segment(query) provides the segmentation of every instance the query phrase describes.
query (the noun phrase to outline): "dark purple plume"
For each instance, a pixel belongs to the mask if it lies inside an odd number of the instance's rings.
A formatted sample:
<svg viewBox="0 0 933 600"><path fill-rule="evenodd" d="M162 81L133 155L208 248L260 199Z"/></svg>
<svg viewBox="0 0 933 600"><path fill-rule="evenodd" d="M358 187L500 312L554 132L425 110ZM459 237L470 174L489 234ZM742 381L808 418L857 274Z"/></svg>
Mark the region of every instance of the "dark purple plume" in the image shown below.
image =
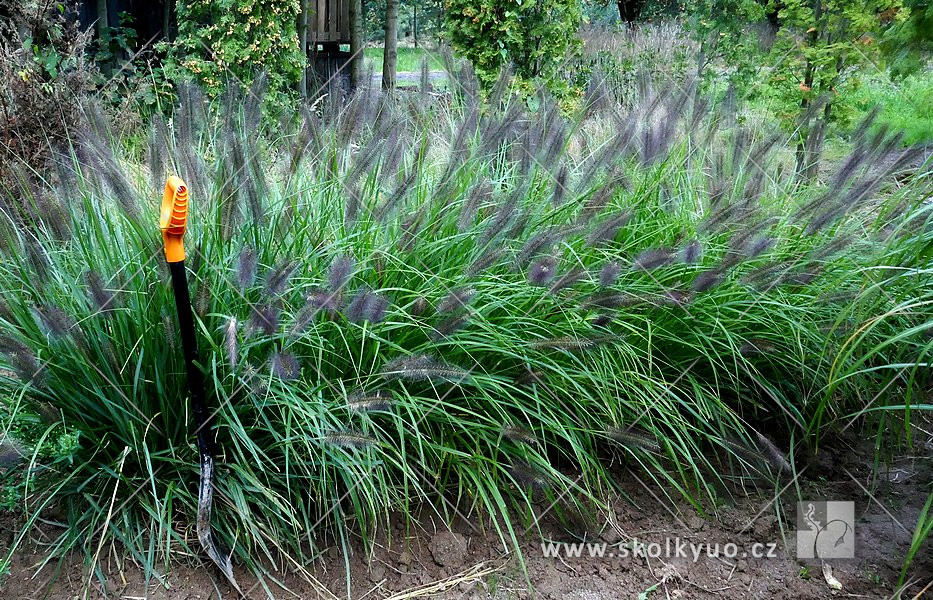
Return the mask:
<svg viewBox="0 0 933 600"><path fill-rule="evenodd" d="M621 266L616 262L607 262L600 271L599 280L599 284L603 287L608 287L613 285L617 280L622 270Z"/></svg>
<svg viewBox="0 0 933 600"><path fill-rule="evenodd" d="M385 297L377 293L370 290L365 289L357 292L351 300L346 311L346 316L351 322L358 323L365 321L372 323L379 323L384 319L389 303Z"/></svg>
<svg viewBox="0 0 933 600"><path fill-rule="evenodd" d="M652 270L669 264L673 261L673 256L670 250L662 248L650 249L643 252L638 255L633 262L633 266L637 269Z"/></svg>
<svg viewBox="0 0 933 600"><path fill-rule="evenodd" d="M278 327L279 321L279 309L271 305L263 305L254 307L251 315L249 328L250 332L261 332L265 335L271 335L275 333Z"/></svg>
<svg viewBox="0 0 933 600"><path fill-rule="evenodd" d="M299 378L301 370L298 360L291 354L282 350L272 355L270 361L273 374L280 379L288 381L295 380Z"/></svg>
<svg viewBox="0 0 933 600"><path fill-rule="evenodd" d="M267 275L266 282L266 292L272 296L276 296L282 293L286 290L291 279L299 264L297 260L289 260L280 264Z"/></svg>
<svg viewBox="0 0 933 600"><path fill-rule="evenodd" d="M475 295L475 291L473 288L465 287L451 290L449 294L437 305L436 310L439 313L455 312L466 308Z"/></svg>
<svg viewBox="0 0 933 600"><path fill-rule="evenodd" d="M549 256L545 256L533 262L528 272L528 280L532 285L542 286L546 284L555 276L557 263L556 259Z"/></svg>
<svg viewBox="0 0 933 600"><path fill-rule="evenodd" d="M254 249L246 245L240 253L237 261L236 278L238 284L241 289L245 289L253 285L255 279L257 267L257 258Z"/></svg>
<svg viewBox="0 0 933 600"><path fill-rule="evenodd" d="M328 272L328 286L331 291L339 291L347 284L355 268L355 263L352 257L344 254L335 258Z"/></svg>
<svg viewBox="0 0 933 600"><path fill-rule="evenodd" d="M696 264L702 259L702 246L699 240L695 239L691 241L681 250L680 257L683 262L687 264Z"/></svg>

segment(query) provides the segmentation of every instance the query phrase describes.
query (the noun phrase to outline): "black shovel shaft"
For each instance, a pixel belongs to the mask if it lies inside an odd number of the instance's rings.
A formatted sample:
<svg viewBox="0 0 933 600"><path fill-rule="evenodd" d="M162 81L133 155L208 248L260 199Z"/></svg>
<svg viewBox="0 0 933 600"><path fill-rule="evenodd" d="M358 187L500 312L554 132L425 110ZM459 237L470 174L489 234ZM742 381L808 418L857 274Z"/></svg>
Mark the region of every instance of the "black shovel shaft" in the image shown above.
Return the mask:
<svg viewBox="0 0 933 600"><path fill-rule="evenodd" d="M198 447L201 455L213 455L209 436L208 413L206 403L202 373L195 363L197 359L197 343L186 273L185 263L183 261L169 263L176 304L182 348L186 366L189 391L197 428Z"/></svg>

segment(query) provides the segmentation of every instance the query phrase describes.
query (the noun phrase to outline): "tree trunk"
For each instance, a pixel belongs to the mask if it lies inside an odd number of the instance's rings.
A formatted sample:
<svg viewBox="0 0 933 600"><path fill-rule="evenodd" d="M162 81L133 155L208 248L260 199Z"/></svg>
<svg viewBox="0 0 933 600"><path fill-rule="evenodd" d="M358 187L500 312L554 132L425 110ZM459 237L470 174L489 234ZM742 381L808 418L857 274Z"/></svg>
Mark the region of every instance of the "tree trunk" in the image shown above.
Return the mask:
<svg viewBox="0 0 933 600"><path fill-rule="evenodd" d="M109 30L110 28L109 23L108 4L107 0L96 0L96 6L97 34L101 49L109 53ZM110 77L111 71L111 58L107 58L101 65L101 70L106 77Z"/></svg>
<svg viewBox="0 0 933 600"><path fill-rule="evenodd" d="M393 90L396 85L396 73L398 50L398 20L399 0L386 0L385 36L383 70L382 85L383 89L388 90Z"/></svg>
<svg viewBox="0 0 933 600"><path fill-rule="evenodd" d="M798 179L804 181L808 180L813 172L812 158L808 139L812 132L809 122L803 122L810 108L811 101L808 95L812 92L815 77L816 65L808 59L805 68L803 85L805 89L800 104L800 121L799 130L800 140L797 145L795 160L795 168ZM816 25L808 32L808 42L811 47L815 46L818 39L823 10L822 0L816 0L814 8L814 21Z"/></svg>
<svg viewBox="0 0 933 600"><path fill-rule="evenodd" d="M363 74L363 19L362 0L349 0L350 43L351 60L350 69L350 76L351 86L355 88L362 84Z"/></svg>
<svg viewBox="0 0 933 600"><path fill-rule="evenodd" d="M298 40L302 56L302 71L299 86L300 94L302 98L307 98L308 92L308 0L300 0L299 5L299 11L297 27Z"/></svg>

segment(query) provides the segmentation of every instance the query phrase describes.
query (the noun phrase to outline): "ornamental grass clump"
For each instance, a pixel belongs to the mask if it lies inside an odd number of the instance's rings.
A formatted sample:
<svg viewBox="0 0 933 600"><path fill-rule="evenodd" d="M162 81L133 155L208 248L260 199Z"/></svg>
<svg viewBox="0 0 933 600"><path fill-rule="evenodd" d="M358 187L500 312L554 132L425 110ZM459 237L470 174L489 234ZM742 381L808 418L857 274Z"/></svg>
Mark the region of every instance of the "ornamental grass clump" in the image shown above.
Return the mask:
<svg viewBox="0 0 933 600"><path fill-rule="evenodd" d="M455 101L361 90L343 107L331 99L268 130L255 103L263 88L245 90L230 90L209 105L195 90L185 90L180 118L154 124L146 165L129 156L105 126L87 127L70 153L57 158L68 189L3 192L0 336L2 397L18 399L13 416L55 415L31 430L39 451L28 471L27 528L54 506L63 524L49 550L82 549L91 558L104 542L114 541L147 569L159 569L177 552L193 552L197 453L186 415L184 366L173 342L172 299L159 237L155 183L171 172L187 180L191 191L189 279L196 295L197 328L216 448L214 531L240 562L265 573L283 556L301 566L342 527L354 527L366 540L392 509L456 498L487 513L514 518L544 497L576 511L598 509L614 484L608 466L616 459L695 502L727 493L750 471L780 478L832 428L903 370L894 387L906 395L919 388L930 354L931 268L919 257L930 242L930 210L918 190L930 183L918 172L894 185L892 177L916 163L912 148L880 162L879 151L894 152L888 138L864 139L828 183L801 184L787 177L792 146L766 132L733 126L691 89L655 94L647 85L632 111L591 97L578 114L566 115L544 100L536 111L504 92L486 106L475 93L457 93ZM65 435L75 440L66 454L46 452L44 443ZM39 197L68 197L54 206Z"/></svg>

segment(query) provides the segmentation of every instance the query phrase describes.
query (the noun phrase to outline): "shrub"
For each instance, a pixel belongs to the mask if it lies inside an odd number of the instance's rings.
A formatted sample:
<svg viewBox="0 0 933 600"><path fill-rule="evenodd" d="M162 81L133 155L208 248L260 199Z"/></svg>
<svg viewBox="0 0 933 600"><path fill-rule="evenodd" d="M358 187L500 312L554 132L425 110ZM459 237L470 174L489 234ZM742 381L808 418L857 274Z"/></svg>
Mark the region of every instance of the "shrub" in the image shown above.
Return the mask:
<svg viewBox="0 0 933 600"><path fill-rule="evenodd" d="M250 84L260 72L266 73L272 98L295 90L306 61L299 47L297 33L299 0L250 0L246 2L233 2L229 0L184 0L177 3L178 35L169 48L169 57L165 66L169 78L192 80L199 83L210 96L216 96L224 88L231 74L241 83Z"/></svg>
<svg viewBox="0 0 933 600"><path fill-rule="evenodd" d="M478 78L487 89L492 87L503 68L511 66L520 83L530 92L543 85L553 93L566 98L571 92L571 85L561 77L569 58L579 52L580 44L576 34L582 17L580 3L566 0L523 0L513 3L505 3L488 0L445 0L445 18L448 38L454 50L462 56L470 60Z"/></svg>
<svg viewBox="0 0 933 600"><path fill-rule="evenodd" d="M85 59L88 37L78 30L60 4L49 4L43 8L32 3L2 3L0 8L9 17L0 24L0 75L5 83L0 91L0 194L8 195L26 180L34 181L45 168L52 149L66 147L69 135L78 119L80 102L96 85L97 69Z"/></svg>

